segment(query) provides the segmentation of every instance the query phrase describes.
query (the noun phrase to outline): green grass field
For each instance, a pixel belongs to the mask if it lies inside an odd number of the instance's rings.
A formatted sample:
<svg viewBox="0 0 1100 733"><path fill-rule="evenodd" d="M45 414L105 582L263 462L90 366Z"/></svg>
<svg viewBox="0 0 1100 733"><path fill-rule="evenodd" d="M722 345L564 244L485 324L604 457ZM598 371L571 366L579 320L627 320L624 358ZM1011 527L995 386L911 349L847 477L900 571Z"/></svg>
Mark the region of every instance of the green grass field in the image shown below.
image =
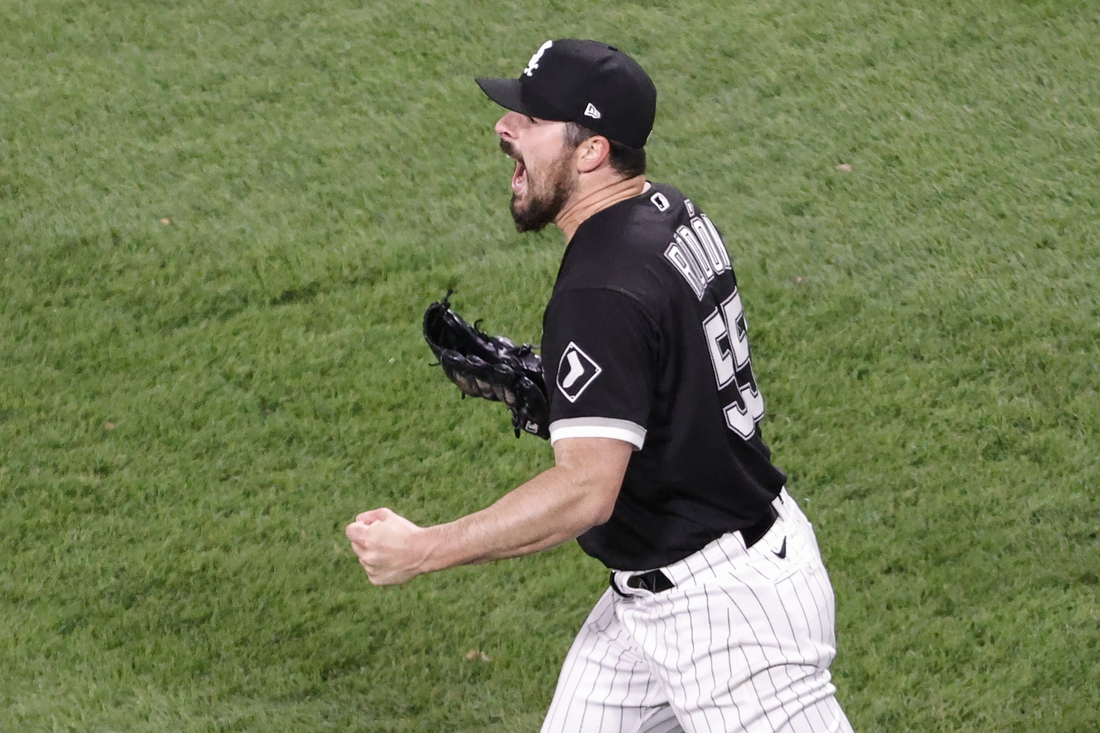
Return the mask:
<svg viewBox="0 0 1100 733"><path fill-rule="evenodd" d="M10 0L0 13L0 731L536 731L570 640L607 578L603 568L571 544L545 555L424 577L401 589L369 587L341 532L356 512L385 504L419 522L442 521L481 507L552 461L545 442L513 438L501 406L457 399L419 336L422 308L454 286L459 311L519 340L535 340L563 246L557 232L517 236L506 211L511 170L491 131L499 112L471 82L475 75L513 75L546 37L596 37L622 46L652 72L662 97L650 149L651 177L683 188L724 230L745 297L756 368L771 413L764 432L818 533L838 594L838 694L857 731L1100 731L1100 73L1100 6L1083 0L792 1L527 3L274 0Z"/></svg>

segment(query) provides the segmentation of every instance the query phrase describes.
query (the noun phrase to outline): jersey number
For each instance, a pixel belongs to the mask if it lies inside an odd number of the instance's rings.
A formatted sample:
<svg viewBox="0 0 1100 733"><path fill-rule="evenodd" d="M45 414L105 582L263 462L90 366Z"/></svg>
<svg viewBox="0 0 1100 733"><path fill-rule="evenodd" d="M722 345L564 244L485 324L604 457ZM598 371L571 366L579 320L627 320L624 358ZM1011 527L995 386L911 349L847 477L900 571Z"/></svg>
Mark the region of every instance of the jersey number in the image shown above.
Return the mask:
<svg viewBox="0 0 1100 733"><path fill-rule="evenodd" d="M704 320L703 326L720 396L724 400L733 399L724 409L727 426L747 441L756 433L756 423L764 416L764 401L759 391L752 371L746 327L741 300L736 286L733 293Z"/></svg>

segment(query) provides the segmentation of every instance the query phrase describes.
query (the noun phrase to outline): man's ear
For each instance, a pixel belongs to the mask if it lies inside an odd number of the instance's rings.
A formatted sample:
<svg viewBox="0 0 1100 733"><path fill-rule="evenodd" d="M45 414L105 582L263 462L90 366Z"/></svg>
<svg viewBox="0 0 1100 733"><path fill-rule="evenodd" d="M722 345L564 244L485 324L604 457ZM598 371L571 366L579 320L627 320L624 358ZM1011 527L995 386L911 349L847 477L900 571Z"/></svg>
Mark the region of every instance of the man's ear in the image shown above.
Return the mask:
<svg viewBox="0 0 1100 733"><path fill-rule="evenodd" d="M600 135L595 135L581 142L576 153L576 164L579 173L587 173L595 171L608 159L610 152L610 144L607 138Z"/></svg>

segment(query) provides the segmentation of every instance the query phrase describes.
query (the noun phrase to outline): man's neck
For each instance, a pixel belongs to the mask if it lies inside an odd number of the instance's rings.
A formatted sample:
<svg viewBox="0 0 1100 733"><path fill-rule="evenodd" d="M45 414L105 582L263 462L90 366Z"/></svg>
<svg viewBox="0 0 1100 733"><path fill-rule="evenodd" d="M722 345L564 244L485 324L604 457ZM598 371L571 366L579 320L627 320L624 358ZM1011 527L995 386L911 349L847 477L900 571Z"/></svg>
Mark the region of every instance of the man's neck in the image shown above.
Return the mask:
<svg viewBox="0 0 1100 733"><path fill-rule="evenodd" d="M582 223L595 214L619 202L637 196L650 187L643 174L635 177L617 181L576 197L559 215L554 223L564 233L567 243L571 240L576 231Z"/></svg>

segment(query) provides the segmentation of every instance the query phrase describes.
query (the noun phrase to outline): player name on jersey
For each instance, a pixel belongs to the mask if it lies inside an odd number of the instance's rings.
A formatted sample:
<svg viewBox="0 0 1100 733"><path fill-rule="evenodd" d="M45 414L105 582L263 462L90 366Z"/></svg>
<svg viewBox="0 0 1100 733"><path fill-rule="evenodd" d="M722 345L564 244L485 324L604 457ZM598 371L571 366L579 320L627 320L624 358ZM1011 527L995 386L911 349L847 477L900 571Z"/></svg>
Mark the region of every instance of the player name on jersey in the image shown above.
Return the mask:
<svg viewBox="0 0 1100 733"><path fill-rule="evenodd" d="M690 226L680 226L675 233L674 238L665 251L664 255L684 278L693 290L698 300L702 300L707 285L717 276L730 269L731 265L728 253L716 228L705 214L697 214L690 200L685 200L685 205L691 214L689 221Z"/></svg>

